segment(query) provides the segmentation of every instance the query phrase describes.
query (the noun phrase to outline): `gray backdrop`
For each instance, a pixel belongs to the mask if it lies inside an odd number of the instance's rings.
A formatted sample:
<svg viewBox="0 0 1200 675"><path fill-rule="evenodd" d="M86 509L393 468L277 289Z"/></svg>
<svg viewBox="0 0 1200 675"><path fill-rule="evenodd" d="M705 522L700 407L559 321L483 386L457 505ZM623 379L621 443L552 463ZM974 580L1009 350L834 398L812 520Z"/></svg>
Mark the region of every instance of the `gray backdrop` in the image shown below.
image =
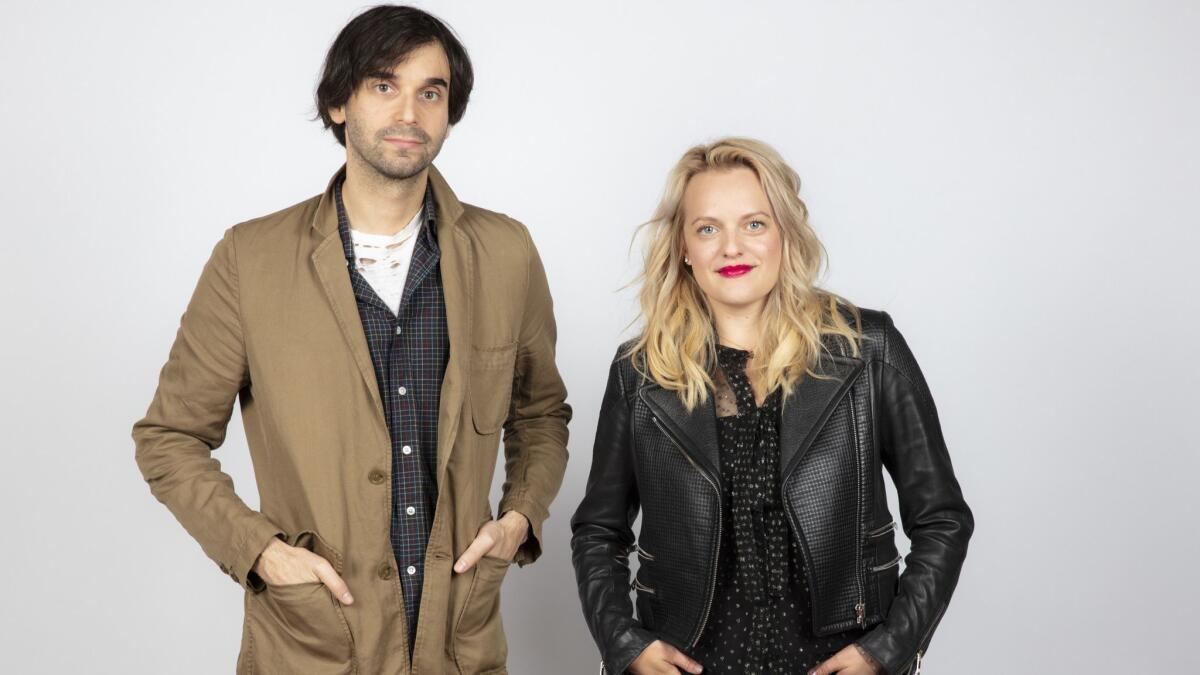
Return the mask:
<svg viewBox="0 0 1200 675"><path fill-rule="evenodd" d="M630 235L656 204L666 172L686 146L724 134L753 135L775 144L803 176L812 219L832 258L826 285L867 307L888 309L916 352L933 392L977 529L958 592L927 657L927 673L1198 672L1195 562L1200 559L1192 488L1200 463L1195 434L1198 319L1194 270L1200 110L1200 13L1195 2L1128 2L576 3L421 2L456 27L475 60L478 86L438 163L462 199L513 215L527 223L546 262L560 325L560 365L575 409L568 474L546 527L544 559L509 576L502 598L514 674L594 673L598 659L582 620L569 561L568 518L581 497L608 360L632 317ZM149 493L135 467L129 428L143 414L200 268L225 227L317 194L341 161L342 150L311 118L311 94L327 44L361 5L355 2L5 3L0 12L3 91L0 179L4 211L2 373L3 453L0 658L4 672L231 673L240 637L241 595ZM248 503L258 503L239 419L219 455Z"/></svg>

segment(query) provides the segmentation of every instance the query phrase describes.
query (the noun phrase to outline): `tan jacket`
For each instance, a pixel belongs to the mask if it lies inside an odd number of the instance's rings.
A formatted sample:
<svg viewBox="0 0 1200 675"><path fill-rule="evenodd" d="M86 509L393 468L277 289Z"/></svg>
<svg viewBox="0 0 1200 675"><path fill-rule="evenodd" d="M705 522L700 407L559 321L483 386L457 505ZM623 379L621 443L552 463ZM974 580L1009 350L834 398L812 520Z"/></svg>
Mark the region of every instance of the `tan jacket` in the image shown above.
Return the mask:
<svg viewBox="0 0 1200 675"><path fill-rule="evenodd" d="M331 190L274 214L234 226L216 246L188 306L146 417L134 425L137 463L151 489L224 572L246 588L244 629L238 673L504 673L507 652L498 606L500 585L509 564L487 557L471 571L455 575L451 566L488 519L511 509L524 514L532 524L530 539L516 555L522 566L540 556L541 526L564 475L570 406L554 361L556 331L544 269L525 227L511 218L459 202L435 168L429 177L438 207L437 225L450 345L438 416L437 504L427 551L422 601L411 664L398 573L390 544L391 447L373 367L347 271ZM327 557L348 584L356 602L342 608L320 584L266 588L250 571L259 554L277 534ZM235 399L239 400L260 497L260 512L247 508L210 452L222 444ZM502 428L504 432L506 482L498 511L492 512L489 493Z"/></svg>

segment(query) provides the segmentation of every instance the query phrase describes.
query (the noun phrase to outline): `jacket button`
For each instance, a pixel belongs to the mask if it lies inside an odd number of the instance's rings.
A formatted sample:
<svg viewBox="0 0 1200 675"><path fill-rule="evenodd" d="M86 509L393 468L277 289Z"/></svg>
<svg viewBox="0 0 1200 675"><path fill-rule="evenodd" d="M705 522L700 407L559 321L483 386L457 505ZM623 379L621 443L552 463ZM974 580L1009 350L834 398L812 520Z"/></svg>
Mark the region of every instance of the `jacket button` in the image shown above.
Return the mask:
<svg viewBox="0 0 1200 675"><path fill-rule="evenodd" d="M393 572L392 564L385 562L378 567L378 575L380 579L387 580L391 579Z"/></svg>
<svg viewBox="0 0 1200 675"><path fill-rule="evenodd" d="M373 484L378 485L383 483L387 479L383 471L378 469L373 469L368 474L368 480Z"/></svg>

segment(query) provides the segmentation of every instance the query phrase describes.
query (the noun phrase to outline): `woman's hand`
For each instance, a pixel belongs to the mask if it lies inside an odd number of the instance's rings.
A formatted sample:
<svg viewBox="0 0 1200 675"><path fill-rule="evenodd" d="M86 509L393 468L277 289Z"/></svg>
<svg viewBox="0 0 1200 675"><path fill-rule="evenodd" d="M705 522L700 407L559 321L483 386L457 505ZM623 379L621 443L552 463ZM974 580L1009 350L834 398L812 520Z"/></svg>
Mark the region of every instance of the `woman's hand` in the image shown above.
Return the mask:
<svg viewBox="0 0 1200 675"><path fill-rule="evenodd" d="M884 668L855 643L844 648L809 672L808 675L830 675L835 673L839 675L881 675L885 672Z"/></svg>
<svg viewBox="0 0 1200 675"><path fill-rule="evenodd" d="M688 657L684 653L661 640L656 640L645 649L629 667L629 671L635 675L678 675L680 671L693 674L703 673L703 667L696 661Z"/></svg>

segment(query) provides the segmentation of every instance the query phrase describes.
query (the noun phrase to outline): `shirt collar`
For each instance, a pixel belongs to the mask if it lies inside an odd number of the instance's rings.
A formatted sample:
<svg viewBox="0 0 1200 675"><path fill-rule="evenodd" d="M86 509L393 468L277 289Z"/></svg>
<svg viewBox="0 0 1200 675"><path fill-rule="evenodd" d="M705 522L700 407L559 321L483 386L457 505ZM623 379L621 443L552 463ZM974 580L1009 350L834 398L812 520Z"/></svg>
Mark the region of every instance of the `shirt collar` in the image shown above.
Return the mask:
<svg viewBox="0 0 1200 675"><path fill-rule="evenodd" d="M418 244L422 244L432 251L438 251L436 227L437 206L431 184L427 182L423 207L423 222L421 230L418 234ZM335 199L339 234L342 241L345 257L350 265L353 266L354 256L353 243L350 232L350 225L342 197L344 176L338 179L333 191Z"/></svg>

